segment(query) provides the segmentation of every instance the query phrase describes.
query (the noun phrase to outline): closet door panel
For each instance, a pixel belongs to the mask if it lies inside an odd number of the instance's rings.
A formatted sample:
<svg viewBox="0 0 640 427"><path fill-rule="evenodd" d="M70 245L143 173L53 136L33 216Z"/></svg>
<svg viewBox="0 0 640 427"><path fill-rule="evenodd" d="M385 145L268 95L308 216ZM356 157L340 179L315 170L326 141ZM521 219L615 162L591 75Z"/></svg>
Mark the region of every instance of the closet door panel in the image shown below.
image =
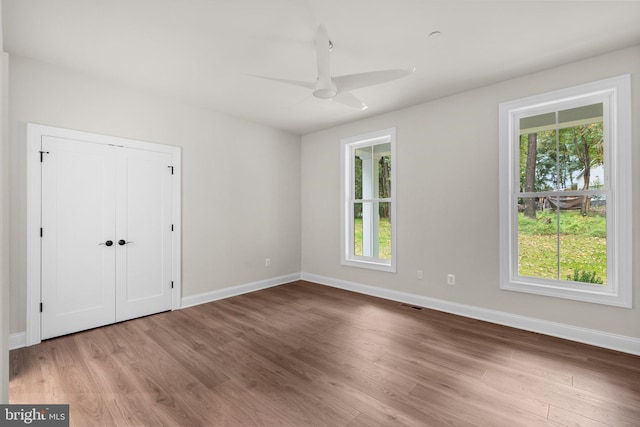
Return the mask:
<svg viewBox="0 0 640 427"><path fill-rule="evenodd" d="M113 147L68 139L44 136L42 140L42 257L42 298L41 335L44 339L115 322L115 266L116 248L115 244L108 246L106 242L115 240L115 152Z"/></svg>
<svg viewBox="0 0 640 427"><path fill-rule="evenodd" d="M117 197L116 232L118 240L116 250L116 320L120 321L171 309L171 210L172 206L171 193L171 159L170 154L131 149L121 149L118 155L117 178Z"/></svg>

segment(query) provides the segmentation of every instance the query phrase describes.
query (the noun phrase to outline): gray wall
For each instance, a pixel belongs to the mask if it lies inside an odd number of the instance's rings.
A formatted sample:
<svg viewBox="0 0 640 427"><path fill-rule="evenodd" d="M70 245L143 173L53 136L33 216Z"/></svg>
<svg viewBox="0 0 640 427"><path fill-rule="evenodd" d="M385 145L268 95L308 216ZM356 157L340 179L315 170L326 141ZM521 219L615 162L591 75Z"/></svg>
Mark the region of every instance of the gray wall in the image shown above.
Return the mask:
<svg viewBox="0 0 640 427"><path fill-rule="evenodd" d="M25 330L25 123L32 122L174 145L183 147L183 297L300 271L525 316L640 338L640 272L634 267L634 309L624 309L499 290L498 276L498 106L500 102L631 72L634 118L640 101L640 45L409 108L303 136L301 145L297 136L109 82L12 55L10 63L9 150L11 285L11 333ZM340 138L397 126L398 146L398 274L384 273L341 266L339 256L339 192ZM634 266L640 263L640 216L634 215ZM638 120L633 121L633 166L640 165ZM634 170L634 213L640 206L640 175ZM456 273L457 286L446 286L446 273ZM272 258L272 267L264 268L264 257ZM424 270L424 280L416 280L417 269Z"/></svg>
<svg viewBox="0 0 640 427"><path fill-rule="evenodd" d="M20 57L11 56L9 78L10 99L9 118L10 144L10 233L11 333L25 331L26 261L26 123L31 122L182 147L182 280L184 297L298 272L300 267L300 137L209 110L201 109L125 86ZM264 267L265 257L271 258L271 268Z"/></svg>
<svg viewBox="0 0 640 427"><path fill-rule="evenodd" d="M8 403L9 354L8 350L9 316L8 261L9 254L8 249L8 173L8 158L7 115L8 72L6 68L8 64L8 56L3 52L2 6L0 2L0 403Z"/></svg>
<svg viewBox="0 0 640 427"><path fill-rule="evenodd" d="M348 281L555 322L640 338L640 269L636 268L640 263L640 216L634 215L633 231L634 251L634 309L627 309L499 290L498 224L498 106L501 102L628 73L632 73L633 160L634 213L640 206L640 145L640 131L637 118L640 105L640 46L626 49L459 94L424 104L306 135L302 139L302 272ZM398 274L387 273L340 266L340 138L397 126L397 168ZM446 285L447 272L456 274L456 286ZM416 280L416 271L424 270L424 280Z"/></svg>

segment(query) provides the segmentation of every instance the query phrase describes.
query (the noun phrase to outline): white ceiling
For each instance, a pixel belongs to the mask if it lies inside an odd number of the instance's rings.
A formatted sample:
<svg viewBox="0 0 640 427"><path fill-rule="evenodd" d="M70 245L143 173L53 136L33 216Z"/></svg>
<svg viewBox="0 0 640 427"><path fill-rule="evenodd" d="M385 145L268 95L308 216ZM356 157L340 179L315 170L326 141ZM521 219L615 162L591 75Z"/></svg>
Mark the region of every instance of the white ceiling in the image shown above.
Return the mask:
<svg viewBox="0 0 640 427"><path fill-rule="evenodd" d="M3 0L4 51L131 84L194 104L300 134L439 98L447 95L640 43L640 2L522 1L329 0ZM332 43L332 75L416 66L416 72L404 79L353 92L370 107L362 112L331 101L316 99L305 89L257 78L253 75L312 81L316 78L314 37L318 23L326 24ZM438 39L427 36L435 30L443 33Z"/></svg>

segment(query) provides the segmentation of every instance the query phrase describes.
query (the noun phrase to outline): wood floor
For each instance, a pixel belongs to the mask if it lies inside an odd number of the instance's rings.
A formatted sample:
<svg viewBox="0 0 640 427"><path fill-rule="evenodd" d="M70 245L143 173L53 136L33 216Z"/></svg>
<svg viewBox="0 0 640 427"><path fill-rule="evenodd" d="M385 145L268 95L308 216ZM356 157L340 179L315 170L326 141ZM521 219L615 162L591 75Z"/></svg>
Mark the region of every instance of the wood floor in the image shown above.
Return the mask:
<svg viewBox="0 0 640 427"><path fill-rule="evenodd" d="M71 425L140 426L397 426L475 425L480 426L640 426L640 357L632 356L513 329L300 281L179 311L170 312L45 341L39 345L11 351L10 403L70 403Z"/></svg>

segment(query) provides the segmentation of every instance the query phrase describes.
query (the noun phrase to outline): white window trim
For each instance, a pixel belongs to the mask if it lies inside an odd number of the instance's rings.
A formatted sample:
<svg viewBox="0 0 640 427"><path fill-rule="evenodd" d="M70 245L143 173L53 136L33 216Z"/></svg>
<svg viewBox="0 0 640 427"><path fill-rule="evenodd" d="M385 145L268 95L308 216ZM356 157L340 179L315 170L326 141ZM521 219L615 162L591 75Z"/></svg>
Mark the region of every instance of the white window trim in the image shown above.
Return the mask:
<svg viewBox="0 0 640 427"><path fill-rule="evenodd" d="M396 128L387 129L347 138L341 139L341 265L396 273L397 269L397 246L396 181L397 165L396 146ZM391 261L384 260L367 257L358 257L351 255L351 249L353 245L353 219L351 199L351 186L353 179L353 170L351 160L351 152L353 148L384 142L389 142L391 146L391 186L390 211L391 219L390 223L391 229Z"/></svg>
<svg viewBox="0 0 640 427"><path fill-rule="evenodd" d="M500 104L499 111L499 154L500 236L500 285L502 289L575 300L631 308L632 304L632 215L631 122L630 75L629 74ZM560 103L568 103L585 101L594 96L609 99L611 113L608 145L606 149L610 193L607 194L607 241L608 281L610 285L604 290L601 285L582 284L566 281L536 279L517 276L517 219L514 207L517 202L515 170L512 162L516 161L517 149L514 139L516 131L515 120L523 110L532 111Z"/></svg>

